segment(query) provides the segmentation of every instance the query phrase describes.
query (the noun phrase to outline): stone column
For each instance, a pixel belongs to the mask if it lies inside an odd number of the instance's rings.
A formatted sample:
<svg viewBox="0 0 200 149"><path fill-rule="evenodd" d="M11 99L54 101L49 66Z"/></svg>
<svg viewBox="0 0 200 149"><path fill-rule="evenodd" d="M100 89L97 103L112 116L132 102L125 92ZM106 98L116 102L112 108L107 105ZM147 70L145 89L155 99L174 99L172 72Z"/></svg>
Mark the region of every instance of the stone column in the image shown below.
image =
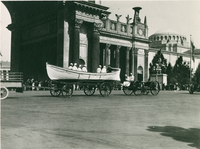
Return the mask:
<svg viewBox="0 0 200 149"><path fill-rule="evenodd" d="M20 68L20 46L19 48L20 40L20 33L19 28L15 25L17 24L12 24L7 27L11 32L12 30L11 37L11 63L10 68L11 66L11 71L13 71L17 72L21 71Z"/></svg>
<svg viewBox="0 0 200 149"><path fill-rule="evenodd" d="M81 25L83 22L83 20L79 19L75 19L74 31L74 35L73 39L74 39L72 52L73 62L74 63L80 64L79 63L79 56L80 42L80 29Z"/></svg>
<svg viewBox="0 0 200 149"><path fill-rule="evenodd" d="M111 45L110 44L106 44L106 51L105 49L106 56L105 54L106 60L106 64L105 62L107 68L108 65L110 65L110 61L111 53L110 49L109 49Z"/></svg>
<svg viewBox="0 0 200 149"><path fill-rule="evenodd" d="M147 50L145 50L145 54L144 58L145 56L144 61L144 81L148 81L148 57L149 51Z"/></svg>
<svg viewBox="0 0 200 149"><path fill-rule="evenodd" d="M110 66L110 49L109 49L111 45L110 44L106 44L106 47L104 51L104 61L103 65L107 67L109 64Z"/></svg>
<svg viewBox="0 0 200 149"><path fill-rule="evenodd" d="M63 29L64 27L64 31L63 35L64 33L63 37L64 35L63 39L64 37L63 42L63 67L68 67L70 62L69 63L70 51L69 53L70 49L70 26L67 14L68 13L66 9L64 9L64 21L63 19L64 23L64 25Z"/></svg>
<svg viewBox="0 0 200 149"><path fill-rule="evenodd" d="M112 48L114 47L110 48L111 50L111 64L110 62L111 67L115 67L115 50Z"/></svg>
<svg viewBox="0 0 200 149"><path fill-rule="evenodd" d="M138 53L137 55L138 49L134 48L132 48L132 72L134 76L134 80L138 80L137 71L137 59Z"/></svg>
<svg viewBox="0 0 200 149"><path fill-rule="evenodd" d="M119 68L120 64L120 57L119 59L120 50L121 46L117 46L115 54L115 67L118 68Z"/></svg>
<svg viewBox="0 0 200 149"><path fill-rule="evenodd" d="M58 12L57 17L58 15L57 26L57 54L56 65L62 67L63 67L63 51L64 37L64 33L63 35L64 31L64 14L62 10Z"/></svg>
<svg viewBox="0 0 200 149"><path fill-rule="evenodd" d="M94 23L93 26L92 40L92 44L91 57L91 64L92 62L91 68L91 72L96 72L97 69L100 62L100 50L99 35L100 35L99 30L101 26L101 24L99 23Z"/></svg>
<svg viewBox="0 0 200 149"><path fill-rule="evenodd" d="M125 73L129 76L130 75L129 64L129 52L131 48L129 47L127 47L126 52L126 69Z"/></svg>

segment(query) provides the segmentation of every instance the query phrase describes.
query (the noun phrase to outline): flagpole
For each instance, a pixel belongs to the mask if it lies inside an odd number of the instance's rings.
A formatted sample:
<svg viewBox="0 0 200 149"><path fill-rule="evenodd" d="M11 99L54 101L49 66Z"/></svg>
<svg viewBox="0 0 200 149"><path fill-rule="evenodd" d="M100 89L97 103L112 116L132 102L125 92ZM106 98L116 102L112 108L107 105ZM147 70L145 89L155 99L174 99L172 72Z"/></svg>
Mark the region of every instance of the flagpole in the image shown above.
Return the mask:
<svg viewBox="0 0 200 149"><path fill-rule="evenodd" d="M190 84L191 82L191 65L192 67L191 62L192 54L191 41L191 34L190 37Z"/></svg>

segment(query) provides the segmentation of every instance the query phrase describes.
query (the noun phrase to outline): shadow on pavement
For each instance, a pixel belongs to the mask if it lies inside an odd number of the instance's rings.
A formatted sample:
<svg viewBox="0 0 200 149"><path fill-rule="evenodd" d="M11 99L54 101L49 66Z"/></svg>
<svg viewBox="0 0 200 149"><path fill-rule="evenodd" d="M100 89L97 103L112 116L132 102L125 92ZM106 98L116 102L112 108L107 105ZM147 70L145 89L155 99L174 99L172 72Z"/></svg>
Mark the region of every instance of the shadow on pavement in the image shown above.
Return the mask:
<svg viewBox="0 0 200 149"><path fill-rule="evenodd" d="M200 92L195 92L192 94L191 95L188 91L188 93L180 93L183 94L188 94L192 96L198 95L199 97L200 93Z"/></svg>
<svg viewBox="0 0 200 149"><path fill-rule="evenodd" d="M187 129L179 127L173 126L163 126L165 127L157 126L149 126L147 130L149 131L156 132L161 132L159 133L163 136L174 138L172 139L179 141L186 142L190 143L188 145L192 147L194 147L198 149L200 149L200 129L196 128L191 128Z"/></svg>

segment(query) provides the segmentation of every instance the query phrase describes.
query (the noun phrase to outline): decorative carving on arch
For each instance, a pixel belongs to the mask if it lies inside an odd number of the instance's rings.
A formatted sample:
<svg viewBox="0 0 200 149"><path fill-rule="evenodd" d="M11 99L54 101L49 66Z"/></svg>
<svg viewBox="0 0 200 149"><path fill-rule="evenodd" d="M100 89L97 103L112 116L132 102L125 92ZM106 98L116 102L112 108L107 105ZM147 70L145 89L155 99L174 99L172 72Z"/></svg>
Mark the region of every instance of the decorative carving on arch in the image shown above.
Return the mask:
<svg viewBox="0 0 200 149"><path fill-rule="evenodd" d="M75 28L80 28L83 22L83 20L81 19L77 19L76 17L75 22Z"/></svg>
<svg viewBox="0 0 200 149"><path fill-rule="evenodd" d="M107 20L109 16L109 14L103 13L100 14L100 19L103 20Z"/></svg>
<svg viewBox="0 0 200 149"><path fill-rule="evenodd" d="M103 27L103 23L94 23L94 26L93 31L98 31L102 29Z"/></svg>

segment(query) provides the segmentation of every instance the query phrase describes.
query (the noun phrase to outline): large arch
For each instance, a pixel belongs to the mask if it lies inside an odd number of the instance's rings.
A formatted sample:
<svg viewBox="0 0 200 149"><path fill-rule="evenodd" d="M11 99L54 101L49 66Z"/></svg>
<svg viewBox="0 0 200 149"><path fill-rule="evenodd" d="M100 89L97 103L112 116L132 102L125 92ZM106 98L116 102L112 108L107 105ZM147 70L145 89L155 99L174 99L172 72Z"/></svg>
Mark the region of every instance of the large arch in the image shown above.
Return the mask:
<svg viewBox="0 0 200 149"><path fill-rule="evenodd" d="M11 17L9 12L5 5L2 2L1 5L1 13L4 15L1 15L1 52L2 56L1 57L1 61L5 61L10 62L11 40L11 33L7 28L8 25L11 24Z"/></svg>

